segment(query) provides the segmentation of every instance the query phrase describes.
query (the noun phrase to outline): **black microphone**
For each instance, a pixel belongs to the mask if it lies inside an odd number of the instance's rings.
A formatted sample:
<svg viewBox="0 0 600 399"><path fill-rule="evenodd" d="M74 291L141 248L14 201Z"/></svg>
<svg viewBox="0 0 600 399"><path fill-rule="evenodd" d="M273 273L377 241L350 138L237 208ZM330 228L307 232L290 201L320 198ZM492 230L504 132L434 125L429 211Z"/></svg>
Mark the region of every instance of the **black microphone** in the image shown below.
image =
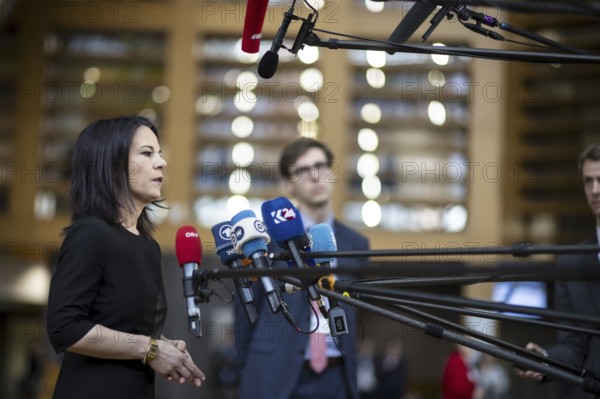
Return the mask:
<svg viewBox="0 0 600 399"><path fill-rule="evenodd" d="M281 47L283 47L283 41L284 39L292 19L299 19L293 13L293 5L289 10L284 13L284 18L273 42L270 50L265 53L261 59L258 66L258 73L262 78L267 79L271 78L275 73L278 66L279 59L278 52Z"/></svg>
<svg viewBox="0 0 600 399"><path fill-rule="evenodd" d="M212 227L211 231L215 240L217 254L220 258L222 263L232 270L240 269L243 267L242 262L242 256L236 252L231 240L231 226L230 222L222 222ZM250 324L254 324L257 320L258 316L254 303L254 297L252 289L250 288L251 282L246 278L235 278L234 282L239 299L243 307L246 316Z"/></svg>
<svg viewBox="0 0 600 399"><path fill-rule="evenodd" d="M436 4L428 2L416 1L404 17L397 26L388 39L388 42L401 44L406 42L436 8ZM395 54L393 52L388 51L388 54Z"/></svg>
<svg viewBox="0 0 600 399"><path fill-rule="evenodd" d="M456 12L460 20L464 21L468 21L469 19L473 19L478 22L491 27L496 27L499 25L499 21L497 19L487 15L473 11L469 9L464 5L460 5L456 7Z"/></svg>
<svg viewBox="0 0 600 399"><path fill-rule="evenodd" d="M199 235L195 228L191 226L184 226L179 228L176 234L176 254L178 262L184 273L183 281L183 289L188 311L188 326L191 333L197 338L202 337L200 309L196 300L196 289L194 281L194 277L201 263L202 250Z"/></svg>

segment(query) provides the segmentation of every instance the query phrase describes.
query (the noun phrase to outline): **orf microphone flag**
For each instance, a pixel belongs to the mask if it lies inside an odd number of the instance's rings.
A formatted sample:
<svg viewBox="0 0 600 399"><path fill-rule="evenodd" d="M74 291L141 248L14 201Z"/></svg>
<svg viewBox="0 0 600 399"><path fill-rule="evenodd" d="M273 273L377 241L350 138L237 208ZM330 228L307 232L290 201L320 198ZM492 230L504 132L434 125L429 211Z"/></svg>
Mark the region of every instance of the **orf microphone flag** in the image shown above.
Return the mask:
<svg viewBox="0 0 600 399"><path fill-rule="evenodd" d="M198 269L201 263L202 253L201 241L197 230L191 226L184 226L179 228L176 234L176 254L178 262L184 273L183 281L183 289L187 307L188 315L188 324L190 332L197 338L202 336L200 309L195 299L194 275Z"/></svg>
<svg viewBox="0 0 600 399"><path fill-rule="evenodd" d="M247 5L243 31L241 49L247 53L258 53L259 51L263 26L269 0L248 0Z"/></svg>

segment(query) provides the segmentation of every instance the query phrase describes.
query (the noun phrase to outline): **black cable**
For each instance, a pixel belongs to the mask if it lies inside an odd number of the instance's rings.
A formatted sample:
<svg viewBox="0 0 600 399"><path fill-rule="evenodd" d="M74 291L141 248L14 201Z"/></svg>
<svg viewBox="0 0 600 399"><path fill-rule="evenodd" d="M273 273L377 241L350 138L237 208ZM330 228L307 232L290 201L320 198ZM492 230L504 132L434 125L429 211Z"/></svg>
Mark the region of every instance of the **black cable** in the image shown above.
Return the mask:
<svg viewBox="0 0 600 399"><path fill-rule="evenodd" d="M547 45L556 48L569 52L577 54L588 55L594 55L594 53L589 51L577 49L533 33L525 31L521 29L512 26L506 23L502 22L498 24L499 28L508 32L516 34Z"/></svg>

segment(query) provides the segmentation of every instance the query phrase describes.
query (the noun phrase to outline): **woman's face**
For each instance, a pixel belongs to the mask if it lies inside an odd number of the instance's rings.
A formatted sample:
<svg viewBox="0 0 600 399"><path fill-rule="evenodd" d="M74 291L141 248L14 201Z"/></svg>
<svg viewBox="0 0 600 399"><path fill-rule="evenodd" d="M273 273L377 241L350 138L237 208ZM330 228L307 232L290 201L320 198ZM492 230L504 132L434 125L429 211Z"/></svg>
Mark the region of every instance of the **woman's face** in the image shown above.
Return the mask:
<svg viewBox="0 0 600 399"><path fill-rule="evenodd" d="M162 153L156 136L151 129L146 126L140 126L136 131L133 137L129 154L129 187L136 205L143 206L151 202L161 198L161 189L164 177L163 170L166 165L166 161L162 157Z"/></svg>

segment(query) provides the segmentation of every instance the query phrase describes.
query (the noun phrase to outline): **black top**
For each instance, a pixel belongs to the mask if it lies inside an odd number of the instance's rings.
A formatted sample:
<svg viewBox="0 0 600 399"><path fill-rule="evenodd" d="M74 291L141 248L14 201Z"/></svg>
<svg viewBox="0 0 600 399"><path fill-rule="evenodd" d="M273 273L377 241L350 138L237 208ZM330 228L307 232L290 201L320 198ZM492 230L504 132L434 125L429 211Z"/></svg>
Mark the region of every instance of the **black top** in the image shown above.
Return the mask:
<svg viewBox="0 0 600 399"><path fill-rule="evenodd" d="M48 304L47 326L50 341L56 352L60 353L81 339L97 324L123 333L110 339L131 342L132 337L127 334L151 335L156 338L160 338L166 315L166 302L161 270L161 256L159 244L153 239L134 234L120 226L115 226L95 217L86 217L76 221L68 231L60 250L56 268L51 281ZM66 352L54 393L54 398L152 398L154 394L154 370L137 360L120 360L102 359ZM94 334L87 339L93 340Z"/></svg>

